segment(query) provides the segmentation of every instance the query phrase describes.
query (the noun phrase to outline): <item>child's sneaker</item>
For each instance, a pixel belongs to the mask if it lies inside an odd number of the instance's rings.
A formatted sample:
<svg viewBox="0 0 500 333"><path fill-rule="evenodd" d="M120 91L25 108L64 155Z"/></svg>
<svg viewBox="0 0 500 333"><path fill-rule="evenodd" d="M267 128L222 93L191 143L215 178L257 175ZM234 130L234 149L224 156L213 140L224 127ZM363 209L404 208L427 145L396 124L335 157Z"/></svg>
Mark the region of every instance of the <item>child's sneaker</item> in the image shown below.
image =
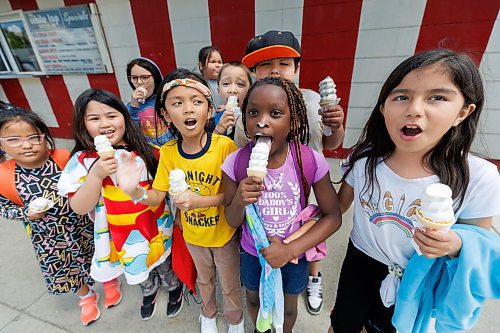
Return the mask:
<svg viewBox="0 0 500 333"><path fill-rule="evenodd" d="M171 318L177 316L180 312L182 308L183 302L183 284L180 284L177 288L169 292L169 298L167 306L167 317Z"/></svg>
<svg viewBox="0 0 500 333"><path fill-rule="evenodd" d="M319 314L321 310L323 305L323 301L321 281L321 274L319 272L318 277L310 276L307 287L307 309L309 313L315 315Z"/></svg>
<svg viewBox="0 0 500 333"><path fill-rule="evenodd" d="M244 333L244 321L243 319L237 324L229 324L228 327L228 333Z"/></svg>
<svg viewBox="0 0 500 333"><path fill-rule="evenodd" d="M144 320L149 320L154 314L156 310L156 299L158 294L158 290L153 294L148 296L144 296L140 311L141 313L141 319Z"/></svg>
<svg viewBox="0 0 500 333"><path fill-rule="evenodd" d="M93 294L80 299L79 304L81 307L81 321L84 326L86 326L97 320L100 316L100 311L98 307L98 303L99 295L94 292Z"/></svg>
<svg viewBox="0 0 500 333"><path fill-rule="evenodd" d="M105 308L109 308L119 304L122 299L122 293L120 289L120 284L119 280L116 278L112 280L107 282L103 282L103 286L105 297Z"/></svg>
<svg viewBox="0 0 500 333"><path fill-rule="evenodd" d="M201 333L218 333L218 331L216 323L216 318L208 318L200 314L199 319L201 329Z"/></svg>

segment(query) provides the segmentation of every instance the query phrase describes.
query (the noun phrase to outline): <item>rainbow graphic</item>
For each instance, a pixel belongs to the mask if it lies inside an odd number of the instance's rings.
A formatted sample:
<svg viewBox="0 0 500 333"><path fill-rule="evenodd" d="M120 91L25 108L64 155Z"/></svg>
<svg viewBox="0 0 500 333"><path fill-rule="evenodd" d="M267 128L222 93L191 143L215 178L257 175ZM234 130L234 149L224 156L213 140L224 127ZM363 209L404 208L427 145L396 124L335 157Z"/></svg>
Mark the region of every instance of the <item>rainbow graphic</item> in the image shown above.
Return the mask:
<svg viewBox="0 0 500 333"><path fill-rule="evenodd" d="M380 227L386 224L393 224L400 228L404 232L409 239L413 237L412 231L413 229L413 225L411 220L405 217L395 213L387 212L383 212L381 213L376 213L370 216L370 221L377 226Z"/></svg>

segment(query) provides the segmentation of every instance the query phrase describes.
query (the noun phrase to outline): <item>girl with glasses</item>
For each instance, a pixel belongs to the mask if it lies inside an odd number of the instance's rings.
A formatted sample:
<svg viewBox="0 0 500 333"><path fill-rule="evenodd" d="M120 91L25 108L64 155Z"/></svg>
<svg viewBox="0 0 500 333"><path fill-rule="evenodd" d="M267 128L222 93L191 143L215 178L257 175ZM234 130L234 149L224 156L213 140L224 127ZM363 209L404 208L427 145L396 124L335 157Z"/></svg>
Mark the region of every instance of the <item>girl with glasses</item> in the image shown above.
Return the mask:
<svg viewBox="0 0 500 333"><path fill-rule="evenodd" d="M0 146L12 159L0 164L0 180L2 184L0 191L0 217L19 221L23 223L31 239L47 290L51 296L75 291L80 296L81 322L86 325L98 319L100 314L98 309L91 304L96 302L96 296L91 287L93 281L89 275L92 256L94 251L93 240L93 225L87 216L78 215L69 208L68 199L57 195L57 183L69 154L66 150L54 150L54 141L47 127L36 113L9 106L0 112ZM37 199L46 205L35 207L31 203Z"/></svg>
<svg viewBox="0 0 500 333"><path fill-rule="evenodd" d="M140 57L129 62L127 66L127 75L129 84L133 90L130 101L127 105L128 111L131 116L133 121L137 123L141 128L142 132L149 143L157 146L161 146L173 138L168 129L156 116L154 108L158 87L162 80L162 75L160 69L151 59Z"/></svg>

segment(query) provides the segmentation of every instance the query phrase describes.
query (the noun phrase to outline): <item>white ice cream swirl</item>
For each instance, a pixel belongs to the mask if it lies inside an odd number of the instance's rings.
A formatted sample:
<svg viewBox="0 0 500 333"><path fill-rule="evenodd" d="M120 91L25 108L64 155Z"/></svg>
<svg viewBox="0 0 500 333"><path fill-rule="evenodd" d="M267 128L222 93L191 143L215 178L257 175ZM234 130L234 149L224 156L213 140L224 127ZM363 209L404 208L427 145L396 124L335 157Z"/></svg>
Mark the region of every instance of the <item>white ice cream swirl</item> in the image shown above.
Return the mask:
<svg viewBox="0 0 500 333"><path fill-rule="evenodd" d="M171 169L169 176L170 188L170 192L173 193L180 193L184 191L188 188L188 186L185 179L185 174L183 170L181 169L173 169L172 171Z"/></svg>
<svg viewBox="0 0 500 333"><path fill-rule="evenodd" d="M424 218L437 223L453 223L455 218L453 208L452 191L446 184L438 183L428 185L421 199L420 213Z"/></svg>
<svg viewBox="0 0 500 333"><path fill-rule="evenodd" d="M263 171L267 171L267 167L270 148L268 144L264 142L258 142L254 147L251 152L249 163L249 169Z"/></svg>
<svg viewBox="0 0 500 333"><path fill-rule="evenodd" d="M109 151L113 150L112 144L111 143L108 138L104 135L99 135L95 137L94 138L94 143L96 151L99 152Z"/></svg>
<svg viewBox="0 0 500 333"><path fill-rule="evenodd" d="M319 91L321 98L320 103L321 103L332 102L330 103L336 102L337 98L336 92L337 92L335 83L334 82L332 78L328 76L323 80L319 83Z"/></svg>

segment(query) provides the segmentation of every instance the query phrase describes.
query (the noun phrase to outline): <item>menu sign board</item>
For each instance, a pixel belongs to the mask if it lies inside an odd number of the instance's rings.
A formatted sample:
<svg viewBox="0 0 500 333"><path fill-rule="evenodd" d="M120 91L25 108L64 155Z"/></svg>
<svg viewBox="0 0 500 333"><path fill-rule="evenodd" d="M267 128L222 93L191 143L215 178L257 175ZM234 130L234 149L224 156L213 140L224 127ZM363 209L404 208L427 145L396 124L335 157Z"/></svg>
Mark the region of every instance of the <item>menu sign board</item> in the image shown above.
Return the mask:
<svg viewBox="0 0 500 333"><path fill-rule="evenodd" d="M57 74L80 73L88 74L97 73L106 73L106 67L102 59L91 18L91 13L87 5L77 6L25 12L25 16L32 36L46 70L46 74Z"/></svg>

